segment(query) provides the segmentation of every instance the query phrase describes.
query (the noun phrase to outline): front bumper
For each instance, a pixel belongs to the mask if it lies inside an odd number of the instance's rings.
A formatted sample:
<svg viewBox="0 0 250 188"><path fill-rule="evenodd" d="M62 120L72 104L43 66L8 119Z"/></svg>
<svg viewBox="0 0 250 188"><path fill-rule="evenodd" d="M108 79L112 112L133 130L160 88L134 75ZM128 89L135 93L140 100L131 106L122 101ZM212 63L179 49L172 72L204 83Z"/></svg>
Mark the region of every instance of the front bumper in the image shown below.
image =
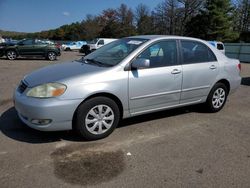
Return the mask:
<svg viewBox="0 0 250 188"><path fill-rule="evenodd" d="M14 99L15 109L17 110L19 118L27 125L32 128L43 131L53 131L72 130L72 121L74 113L78 106L82 101L80 100L62 100L54 98L46 99L40 99L28 97L24 94L20 94L17 90L14 95ZM42 125L32 123L32 120L45 120L43 119L51 120L50 124Z"/></svg>

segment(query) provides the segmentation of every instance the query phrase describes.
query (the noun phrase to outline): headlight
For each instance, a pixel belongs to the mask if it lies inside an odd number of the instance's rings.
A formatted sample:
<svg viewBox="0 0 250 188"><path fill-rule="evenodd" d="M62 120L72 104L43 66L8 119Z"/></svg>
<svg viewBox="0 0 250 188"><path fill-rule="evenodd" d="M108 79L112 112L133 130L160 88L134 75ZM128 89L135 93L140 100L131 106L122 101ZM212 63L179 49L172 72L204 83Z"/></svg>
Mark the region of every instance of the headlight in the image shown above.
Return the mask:
<svg viewBox="0 0 250 188"><path fill-rule="evenodd" d="M33 88L28 91L26 95L30 97L42 98L46 98L55 97L62 95L65 91L66 90L66 86L62 84L58 83L48 83L46 84L40 85Z"/></svg>

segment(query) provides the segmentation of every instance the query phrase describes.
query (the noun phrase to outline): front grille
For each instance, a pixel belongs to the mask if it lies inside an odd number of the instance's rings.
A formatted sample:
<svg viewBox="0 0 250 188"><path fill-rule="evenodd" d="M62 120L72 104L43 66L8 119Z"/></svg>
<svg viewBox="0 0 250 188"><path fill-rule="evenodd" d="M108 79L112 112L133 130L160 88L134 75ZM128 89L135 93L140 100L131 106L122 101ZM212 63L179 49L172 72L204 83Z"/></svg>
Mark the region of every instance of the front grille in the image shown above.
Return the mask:
<svg viewBox="0 0 250 188"><path fill-rule="evenodd" d="M23 93L26 89L28 87L27 84L26 84L22 81L21 81L18 87L18 91L21 93Z"/></svg>

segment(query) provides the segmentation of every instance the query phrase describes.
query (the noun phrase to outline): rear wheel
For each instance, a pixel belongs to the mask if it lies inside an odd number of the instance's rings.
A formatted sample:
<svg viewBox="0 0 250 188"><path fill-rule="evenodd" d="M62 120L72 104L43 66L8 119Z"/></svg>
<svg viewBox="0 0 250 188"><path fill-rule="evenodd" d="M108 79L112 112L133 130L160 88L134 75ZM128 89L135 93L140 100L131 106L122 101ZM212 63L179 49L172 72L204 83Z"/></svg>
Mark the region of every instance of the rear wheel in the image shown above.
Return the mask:
<svg viewBox="0 0 250 188"><path fill-rule="evenodd" d="M216 83L210 92L207 99L206 103L207 109L211 112L216 112L220 111L223 107L225 105L228 93L228 90L226 86L222 83Z"/></svg>
<svg viewBox="0 0 250 188"><path fill-rule="evenodd" d="M100 139L106 137L110 134L111 134L118 124L119 122L120 117L120 113L119 109L117 105L112 99L105 97L97 97L90 99L80 105L77 111L75 124L76 122L76 128L77 132L87 140L95 140Z"/></svg>
<svg viewBox="0 0 250 188"><path fill-rule="evenodd" d="M11 60L15 60L17 58L17 54L15 50L10 50L8 51L7 51L6 55L7 59Z"/></svg>
<svg viewBox="0 0 250 188"><path fill-rule="evenodd" d="M56 53L54 52L48 52L47 56L47 60L48 58L51 62L52 61L56 60Z"/></svg>

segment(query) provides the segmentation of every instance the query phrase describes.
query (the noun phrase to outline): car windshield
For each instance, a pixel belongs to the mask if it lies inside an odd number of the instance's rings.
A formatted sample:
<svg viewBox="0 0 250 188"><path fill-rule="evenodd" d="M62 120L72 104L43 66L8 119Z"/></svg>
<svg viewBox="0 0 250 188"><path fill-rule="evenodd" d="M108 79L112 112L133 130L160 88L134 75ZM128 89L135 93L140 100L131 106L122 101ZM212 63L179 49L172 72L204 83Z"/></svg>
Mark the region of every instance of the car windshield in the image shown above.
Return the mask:
<svg viewBox="0 0 250 188"><path fill-rule="evenodd" d="M102 47L90 54L84 57L85 58L80 61L88 61L85 63L92 63L101 64L104 66L114 66L121 62L124 59L132 52L148 40L147 39L137 38L122 38L124 39L117 40L106 45Z"/></svg>

